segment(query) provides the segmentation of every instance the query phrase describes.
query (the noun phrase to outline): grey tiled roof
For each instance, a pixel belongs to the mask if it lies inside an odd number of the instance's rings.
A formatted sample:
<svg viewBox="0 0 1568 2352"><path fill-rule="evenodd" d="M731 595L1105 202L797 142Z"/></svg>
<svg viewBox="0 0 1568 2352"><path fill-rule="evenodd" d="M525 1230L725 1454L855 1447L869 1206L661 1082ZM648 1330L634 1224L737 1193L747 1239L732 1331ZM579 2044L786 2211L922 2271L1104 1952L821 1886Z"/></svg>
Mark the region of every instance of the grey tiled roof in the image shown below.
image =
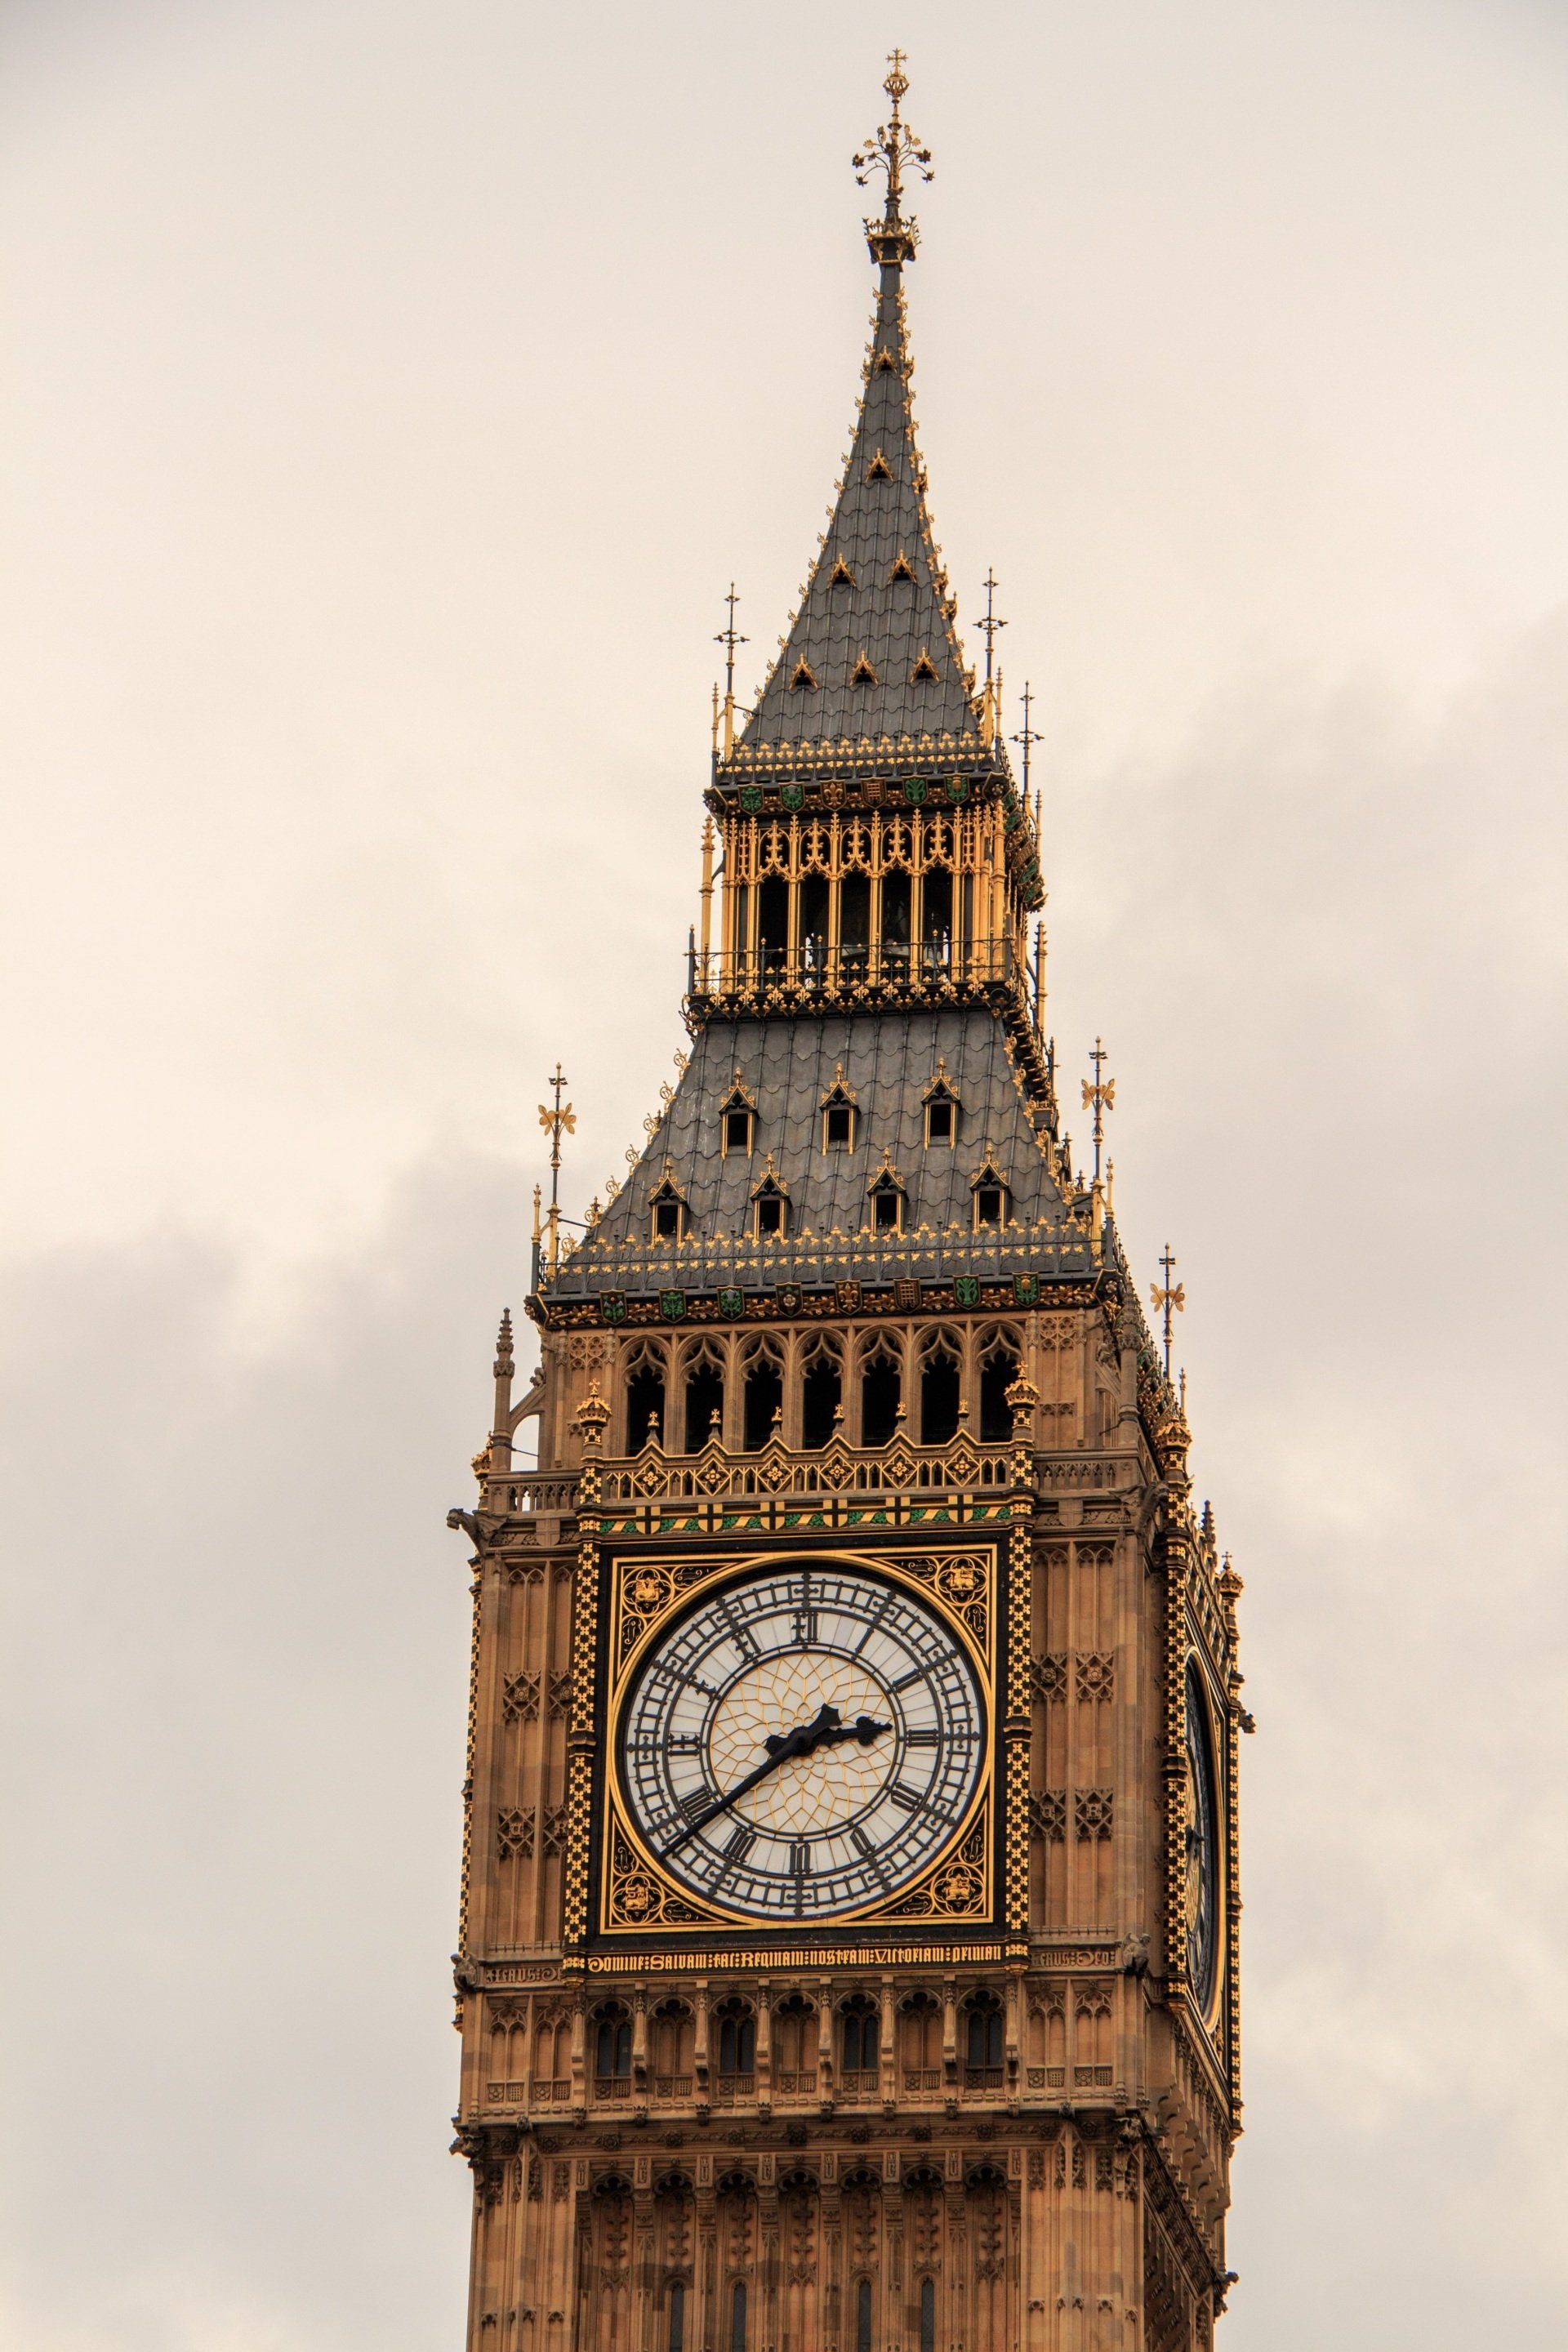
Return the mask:
<svg viewBox="0 0 1568 2352"><path fill-rule="evenodd" d="M927 507L909 395L910 368L900 265L883 265L863 395L849 457L826 539L813 567L798 613L740 740L746 747L903 735L971 737L979 751L979 714L968 688ZM862 659L875 674L875 682L853 682ZM913 674L923 660L936 674L920 681ZM901 558L914 577L894 578ZM797 683L804 663L816 684Z"/></svg>
<svg viewBox="0 0 1568 2352"><path fill-rule="evenodd" d="M700 1034L672 1100L621 1192L550 1284L547 1298L582 1297L606 1287L646 1293L667 1286L768 1285L787 1278L823 1283L854 1272L868 1282L912 1274L946 1277L956 1272L1005 1273L1042 1266L1071 1274L1088 1270L1088 1244L1070 1218L1019 1083L1002 1020L985 1007L881 1016L710 1021ZM887 1152L908 1194L907 1231L899 1236L870 1234L868 1192ZM971 1180L989 1157L1010 1189L1013 1220L1001 1234L973 1232ZM925 1148L923 1095L941 1062L962 1107L958 1142ZM751 1194L766 1171L769 1154L791 1203L788 1236L752 1242ZM855 1148L823 1150L820 1107L840 1066L858 1109ZM752 1155L721 1156L721 1113L738 1073L757 1103ZM666 1163L688 1206L691 1238L679 1244L649 1242L651 1196L666 1176Z"/></svg>

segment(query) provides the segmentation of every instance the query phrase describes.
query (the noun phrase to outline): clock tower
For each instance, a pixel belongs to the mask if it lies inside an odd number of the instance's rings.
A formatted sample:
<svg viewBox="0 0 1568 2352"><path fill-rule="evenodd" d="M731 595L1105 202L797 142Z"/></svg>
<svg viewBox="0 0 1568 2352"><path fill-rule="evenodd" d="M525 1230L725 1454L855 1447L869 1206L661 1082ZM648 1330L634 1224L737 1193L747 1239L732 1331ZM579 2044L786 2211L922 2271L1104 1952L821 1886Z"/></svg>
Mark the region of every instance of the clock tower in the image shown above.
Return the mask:
<svg viewBox="0 0 1568 2352"><path fill-rule="evenodd" d="M1095 1058L1093 1168L1071 1160L1042 1015L1037 814L1005 743L988 603L984 677L965 667L915 441L904 282L917 248L904 184L930 163L900 116L906 79L894 54L889 119L856 162L882 198L867 228L877 288L854 439L803 598L752 709L718 709L685 1011L690 1043L627 1180L569 1249L552 1208L527 1298L541 1362L518 1395L510 1317L502 1319L476 1508L451 1515L474 1548L472 1670L458 1994L463 2056L458 2143L474 2172L470 2352L1204 2352L1225 2296L1228 2157L1237 2128L1237 1578L1191 1496L1184 1402L1170 1375L1171 1262L1163 1263L1164 1348L1152 1339L1099 1164L1107 1083ZM570 1117L559 1087L542 1115L555 1150Z"/></svg>

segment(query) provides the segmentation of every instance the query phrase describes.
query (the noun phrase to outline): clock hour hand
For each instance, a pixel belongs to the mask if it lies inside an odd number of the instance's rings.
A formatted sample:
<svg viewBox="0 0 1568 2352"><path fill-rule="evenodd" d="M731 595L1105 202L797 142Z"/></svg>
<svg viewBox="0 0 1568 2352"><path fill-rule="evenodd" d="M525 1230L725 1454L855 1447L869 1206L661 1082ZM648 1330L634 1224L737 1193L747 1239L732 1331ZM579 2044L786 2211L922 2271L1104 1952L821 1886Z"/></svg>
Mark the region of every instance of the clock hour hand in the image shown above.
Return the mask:
<svg viewBox="0 0 1568 2352"><path fill-rule="evenodd" d="M764 1743L769 1753L763 1762L693 1820L662 1851L660 1859L666 1859L780 1766L796 1757L812 1753L819 1746L854 1739L865 1746L891 1727L862 1715L850 1726L844 1725L838 1710L824 1702L811 1724L797 1727L786 1734L770 1735Z"/></svg>

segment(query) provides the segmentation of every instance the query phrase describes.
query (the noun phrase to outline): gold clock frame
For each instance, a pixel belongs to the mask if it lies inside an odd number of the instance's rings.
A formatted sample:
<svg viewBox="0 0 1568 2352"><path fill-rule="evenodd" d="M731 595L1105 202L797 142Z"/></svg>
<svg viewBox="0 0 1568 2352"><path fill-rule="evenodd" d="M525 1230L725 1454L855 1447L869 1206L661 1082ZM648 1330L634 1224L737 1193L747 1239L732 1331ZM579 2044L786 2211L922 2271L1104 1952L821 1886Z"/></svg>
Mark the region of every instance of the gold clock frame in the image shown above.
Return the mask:
<svg viewBox="0 0 1568 2352"><path fill-rule="evenodd" d="M612 1937L723 1930L768 1936L829 1934L858 1926L928 1932L941 1926L973 1931L996 1915L995 1834L1000 1749L994 1654L998 1632L998 1555L991 1544L956 1544L919 1551L900 1544L852 1550L815 1544L736 1555L731 1549L662 1554L606 1549L601 1560L606 1581L605 1738L598 1811L598 1936ZM977 1784L964 1815L936 1857L900 1890L870 1905L787 1922L704 1902L673 1879L641 1839L622 1797L616 1737L627 1688L653 1643L671 1620L712 1586L807 1559L874 1571L931 1608L958 1640L979 1682L986 1712L986 1740Z"/></svg>

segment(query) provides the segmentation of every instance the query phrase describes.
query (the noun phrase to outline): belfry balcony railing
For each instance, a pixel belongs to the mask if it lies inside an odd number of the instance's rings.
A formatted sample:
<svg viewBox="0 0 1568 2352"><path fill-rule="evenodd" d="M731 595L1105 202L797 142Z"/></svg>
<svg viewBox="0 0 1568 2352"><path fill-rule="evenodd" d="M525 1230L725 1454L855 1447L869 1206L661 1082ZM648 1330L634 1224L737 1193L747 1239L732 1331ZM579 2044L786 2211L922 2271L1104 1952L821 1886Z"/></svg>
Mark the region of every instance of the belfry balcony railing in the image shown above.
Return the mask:
<svg viewBox="0 0 1568 2352"><path fill-rule="evenodd" d="M1026 993L1027 973L1019 942L1010 935L955 941L946 935L922 941L831 945L815 935L788 947L769 945L740 950L692 950L689 960L689 993L693 1000L810 1004L814 1001L858 1003L951 1001L1010 985Z"/></svg>
<svg viewBox="0 0 1568 2352"><path fill-rule="evenodd" d="M1002 1491L1013 1475L1011 1454L999 1444L982 1445L963 1437L944 1447L919 1448L897 1437L880 1449L857 1449L835 1440L819 1452L793 1452L773 1441L755 1454L735 1454L712 1440L697 1454L668 1454L655 1444L631 1457L615 1456L605 1463L600 1482L601 1500L623 1505L642 1502L942 1491L956 1486ZM546 1477L497 1472L486 1480L487 1506L510 1514L557 1513L568 1517L575 1511L580 1483L576 1475L551 1474ZM1125 1475L1121 1456L1099 1451L1065 1457L1035 1454L1032 1481L1040 1487L1114 1488Z"/></svg>
<svg viewBox="0 0 1568 2352"><path fill-rule="evenodd" d="M736 1455L715 1439L692 1454L668 1455L653 1442L634 1457L606 1462L600 1481L603 1500L623 1504L660 1497L691 1500L828 1494L944 1491L953 1486L1004 1490L1013 1476L1011 1454L1002 1444L981 1444L963 1435L942 1446L918 1447L897 1436L882 1448L853 1448L837 1439L816 1452L793 1452L774 1439L755 1454Z"/></svg>

